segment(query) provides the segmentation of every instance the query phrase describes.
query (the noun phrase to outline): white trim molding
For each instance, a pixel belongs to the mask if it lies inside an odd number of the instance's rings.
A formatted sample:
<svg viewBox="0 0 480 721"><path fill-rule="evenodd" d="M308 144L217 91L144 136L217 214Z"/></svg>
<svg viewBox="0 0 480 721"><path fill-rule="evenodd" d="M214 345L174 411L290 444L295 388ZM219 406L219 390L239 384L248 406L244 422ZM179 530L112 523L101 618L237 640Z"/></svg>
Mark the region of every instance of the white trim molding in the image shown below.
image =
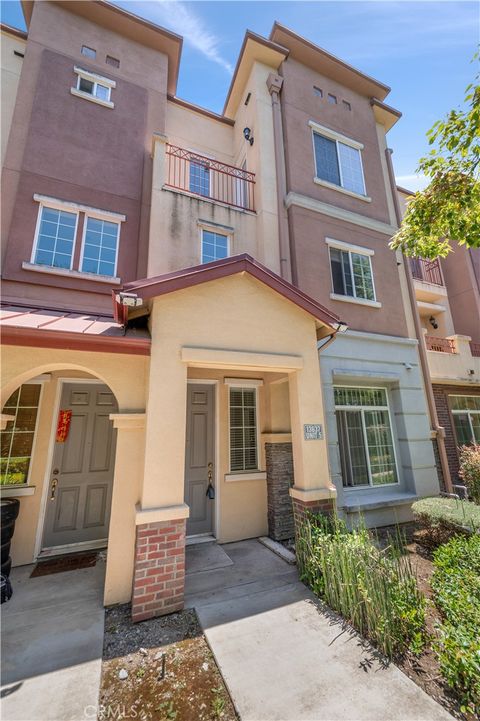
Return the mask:
<svg viewBox="0 0 480 721"><path fill-rule="evenodd" d="M342 193L349 196L363 201L369 203L372 201L371 196L363 195L347 189L343 187L322 179L315 176L313 179L314 183Z"/></svg>
<svg viewBox="0 0 480 721"><path fill-rule="evenodd" d="M334 247L343 251L356 253L371 256L372 256L376 253L373 249L360 246L328 237L326 237L325 240L326 244L330 247Z"/></svg>
<svg viewBox="0 0 480 721"><path fill-rule="evenodd" d="M122 282L120 277L108 276L92 273L83 272L72 269L70 270L32 263L23 261L22 264L22 269L25 270L55 275L65 277L73 278L102 283L107 283L111 285L118 285Z"/></svg>
<svg viewBox="0 0 480 721"><path fill-rule="evenodd" d="M285 206L287 210L292 206L296 206L305 209L356 225L376 232L389 237L393 236L397 231L397 227L354 212L342 209L338 207L296 192L290 191L285 198Z"/></svg>
<svg viewBox="0 0 480 721"><path fill-rule="evenodd" d="M112 109L114 108L114 103L111 101L104 100L93 95L79 90L77 88L71 87L69 92L74 96L84 99L102 106Z"/></svg>
<svg viewBox="0 0 480 721"><path fill-rule="evenodd" d="M353 296L337 294L332 292L330 295L330 299L337 301L341 301L375 308L382 308L382 303L378 301L371 300L363 298L358 298Z"/></svg>
<svg viewBox="0 0 480 721"><path fill-rule="evenodd" d="M226 482L253 481L262 480L266 480L266 471L245 471L243 472L230 472L225 474L224 478Z"/></svg>
<svg viewBox="0 0 480 721"><path fill-rule="evenodd" d="M94 82L98 82L102 84L106 85L111 88L116 88L116 81L106 77L98 74L94 72L78 66L74 66L74 72L78 75Z"/></svg>
<svg viewBox="0 0 480 721"><path fill-rule="evenodd" d="M73 212L85 212L90 216L105 220L110 220L116 222L122 222L126 220L126 216L112 211L103 210L98 208L69 201L61 200L53 197L35 193L32 198L43 205L51 208Z"/></svg>
<svg viewBox="0 0 480 721"><path fill-rule="evenodd" d="M29 496L34 494L36 490L36 486L34 485L17 484L16 486L12 485L11 486L5 485L0 486L0 498L15 498L25 496Z"/></svg>
<svg viewBox="0 0 480 721"><path fill-rule="evenodd" d="M327 127L320 124L313 120L309 120L308 123L309 127L326 137L333 140L338 141L350 146L355 149L359 150L363 150L365 145Z"/></svg>
<svg viewBox="0 0 480 721"><path fill-rule="evenodd" d="M227 385L237 387L247 388L263 386L264 382L263 379L257 379L234 377L224 378L224 384Z"/></svg>
<svg viewBox="0 0 480 721"><path fill-rule="evenodd" d="M136 506L135 521L136 525L140 525L165 521L181 519L187 519L191 513L188 505L184 503L181 504L169 506L149 508L142 509L139 503Z"/></svg>

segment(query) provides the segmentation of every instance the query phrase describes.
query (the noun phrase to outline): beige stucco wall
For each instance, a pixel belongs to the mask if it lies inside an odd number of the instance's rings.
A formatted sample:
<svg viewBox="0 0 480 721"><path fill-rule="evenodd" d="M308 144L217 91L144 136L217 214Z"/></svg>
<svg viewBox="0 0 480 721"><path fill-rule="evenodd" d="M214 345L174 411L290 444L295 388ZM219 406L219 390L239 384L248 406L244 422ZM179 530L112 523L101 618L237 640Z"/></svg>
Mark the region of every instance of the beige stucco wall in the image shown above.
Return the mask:
<svg viewBox="0 0 480 721"><path fill-rule="evenodd" d="M38 551L37 539L40 534L48 480L50 451L55 418L59 379L92 376L104 381L115 394L120 411L126 415L133 415L144 410L149 358L142 356L135 356L101 353L4 346L2 350L2 406L14 390L24 382L45 373L51 374L51 379L43 383L37 430L29 480L35 487L34 495L22 497L11 550L13 565L32 564ZM107 567L105 603L127 602L130 597L135 535L135 504L139 501L144 459L144 428L125 430L118 428Z"/></svg>
<svg viewBox="0 0 480 721"><path fill-rule="evenodd" d="M301 490L330 492L330 485L325 441L303 441L303 423L324 423L314 319L296 306L245 273L237 275L159 297L154 300L151 317L152 349L146 427L146 447L144 483L141 502L143 510L172 507L172 519L184 500L184 470L187 378L189 374L199 378L217 367L216 377L254 375L265 380L265 386L260 392L262 417L260 421L262 431L289 430L286 409L290 403L296 486ZM220 422L220 515L218 537L223 541L264 533L266 529L266 488L261 481L225 481L224 474L228 464L226 435L228 428L226 421L227 406L226 389L223 383L219 383ZM275 390L273 403L266 398L272 373L286 374L282 364L287 357L291 368L285 390ZM221 360L217 361L217 352L221 353Z"/></svg>
<svg viewBox="0 0 480 721"><path fill-rule="evenodd" d="M0 44L1 62L0 60L1 76L0 84L1 94L0 109L1 135L1 164L3 165L16 99L18 86L22 67L23 59L15 55L14 51L25 53L26 41L2 31Z"/></svg>

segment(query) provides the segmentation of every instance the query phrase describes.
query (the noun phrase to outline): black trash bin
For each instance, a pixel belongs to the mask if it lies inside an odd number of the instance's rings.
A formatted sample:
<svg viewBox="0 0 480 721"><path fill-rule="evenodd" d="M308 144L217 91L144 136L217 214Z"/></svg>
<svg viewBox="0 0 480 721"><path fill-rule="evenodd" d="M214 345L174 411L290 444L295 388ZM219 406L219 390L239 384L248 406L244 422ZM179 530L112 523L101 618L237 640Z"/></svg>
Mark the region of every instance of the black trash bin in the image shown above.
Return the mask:
<svg viewBox="0 0 480 721"><path fill-rule="evenodd" d="M1 540L1 603L11 597L11 587L9 577L12 562L10 555L10 548L15 526L15 522L18 516L20 503L18 499L10 498L0 499Z"/></svg>

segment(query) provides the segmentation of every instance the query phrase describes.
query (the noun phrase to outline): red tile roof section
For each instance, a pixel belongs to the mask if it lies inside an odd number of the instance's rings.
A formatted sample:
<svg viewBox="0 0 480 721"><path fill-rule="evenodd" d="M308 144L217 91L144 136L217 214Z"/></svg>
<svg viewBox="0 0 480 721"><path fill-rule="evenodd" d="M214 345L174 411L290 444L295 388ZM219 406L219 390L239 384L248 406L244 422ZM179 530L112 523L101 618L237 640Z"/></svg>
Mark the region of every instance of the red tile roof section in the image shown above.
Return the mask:
<svg viewBox="0 0 480 721"><path fill-rule="evenodd" d="M122 290L126 292L138 294L142 299L147 300L165 294L236 274L246 272L301 308L322 323L332 327L340 321L339 317L329 310L247 254L243 254L200 265L158 276L135 281L125 284ZM114 298L115 316L120 322L123 317L124 307L117 304Z"/></svg>

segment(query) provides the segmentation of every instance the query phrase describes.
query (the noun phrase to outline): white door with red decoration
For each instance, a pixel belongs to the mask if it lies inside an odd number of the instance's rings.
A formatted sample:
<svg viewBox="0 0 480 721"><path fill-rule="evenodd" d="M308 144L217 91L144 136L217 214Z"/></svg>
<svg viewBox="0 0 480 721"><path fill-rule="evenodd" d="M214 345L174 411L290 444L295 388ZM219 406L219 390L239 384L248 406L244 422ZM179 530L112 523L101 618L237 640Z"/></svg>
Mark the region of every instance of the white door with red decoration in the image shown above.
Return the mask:
<svg viewBox="0 0 480 721"><path fill-rule="evenodd" d="M42 550L57 550L61 553L61 547L79 543L84 547L97 547L107 542L113 481L116 434L109 416L118 410L116 400L109 387L98 383L65 383L62 390L57 432L50 475L43 537Z"/></svg>

